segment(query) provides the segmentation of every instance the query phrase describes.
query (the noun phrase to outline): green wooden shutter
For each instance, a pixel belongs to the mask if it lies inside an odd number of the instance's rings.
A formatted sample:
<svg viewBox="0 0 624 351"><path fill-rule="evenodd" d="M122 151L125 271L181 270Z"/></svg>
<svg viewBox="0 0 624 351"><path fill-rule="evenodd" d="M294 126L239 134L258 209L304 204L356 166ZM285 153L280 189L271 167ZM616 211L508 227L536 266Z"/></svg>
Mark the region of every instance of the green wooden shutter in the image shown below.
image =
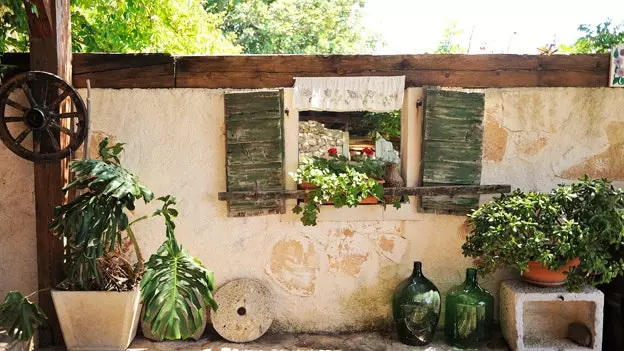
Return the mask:
<svg viewBox="0 0 624 351"><path fill-rule="evenodd" d="M484 109L484 93L449 90L442 90L438 88L426 88L424 119L423 176L423 185L427 186L440 185L479 185L481 178L482 140L482 124ZM479 196L431 196L421 198L421 209L427 212L450 213L465 213L478 206Z"/></svg>
<svg viewBox="0 0 624 351"><path fill-rule="evenodd" d="M224 97L225 108L227 168L227 191L248 191L257 189L266 191L284 190L283 158L284 152L283 123L283 91L279 90L231 93L226 93ZM228 201L228 216L233 217L241 217L280 213L284 213L284 200L269 200L265 201Z"/></svg>

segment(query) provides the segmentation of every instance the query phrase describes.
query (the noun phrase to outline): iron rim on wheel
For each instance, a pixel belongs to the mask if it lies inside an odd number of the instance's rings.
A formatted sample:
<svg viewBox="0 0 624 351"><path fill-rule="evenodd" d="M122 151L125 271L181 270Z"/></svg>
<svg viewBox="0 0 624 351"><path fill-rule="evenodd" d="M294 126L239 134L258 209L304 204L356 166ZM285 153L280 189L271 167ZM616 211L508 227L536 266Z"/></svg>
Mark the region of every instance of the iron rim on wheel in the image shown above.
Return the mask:
<svg viewBox="0 0 624 351"><path fill-rule="evenodd" d="M9 149L21 157L36 162L47 162L59 160L67 157L78 149L86 137L88 121L85 104L75 89L58 76L46 72L36 71L31 71L16 76L6 82L0 89L0 138ZM68 98L71 103L71 111L59 113L59 108ZM40 145L42 142L50 143L52 152L42 152ZM30 146L24 141L29 137L36 136L40 142L34 143ZM33 89L42 89L35 95L44 97L36 99L33 94ZM69 127L63 126L62 120L70 120ZM62 145L60 135L66 136L67 142ZM57 93L53 95L53 89L57 89ZM49 96L55 97L50 100ZM23 101L17 99L21 97Z"/></svg>

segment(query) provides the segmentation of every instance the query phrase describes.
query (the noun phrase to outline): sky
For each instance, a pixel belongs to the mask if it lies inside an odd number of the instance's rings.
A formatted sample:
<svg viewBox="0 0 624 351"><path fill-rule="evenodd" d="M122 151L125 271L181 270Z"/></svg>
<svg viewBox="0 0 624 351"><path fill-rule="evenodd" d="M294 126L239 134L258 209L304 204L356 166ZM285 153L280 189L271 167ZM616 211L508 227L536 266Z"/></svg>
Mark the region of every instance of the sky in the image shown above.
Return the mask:
<svg viewBox="0 0 624 351"><path fill-rule="evenodd" d="M464 31L455 42L466 48L470 47L470 54L490 53L537 54L537 47L554 42L558 44L572 44L581 34L577 30L578 24L598 24L610 17L615 24L624 21L624 1L620 0L519 0L513 1L502 0L366 0L364 24L381 35L386 45L377 49L377 54L394 54L433 53L449 24L455 21L458 29Z"/></svg>

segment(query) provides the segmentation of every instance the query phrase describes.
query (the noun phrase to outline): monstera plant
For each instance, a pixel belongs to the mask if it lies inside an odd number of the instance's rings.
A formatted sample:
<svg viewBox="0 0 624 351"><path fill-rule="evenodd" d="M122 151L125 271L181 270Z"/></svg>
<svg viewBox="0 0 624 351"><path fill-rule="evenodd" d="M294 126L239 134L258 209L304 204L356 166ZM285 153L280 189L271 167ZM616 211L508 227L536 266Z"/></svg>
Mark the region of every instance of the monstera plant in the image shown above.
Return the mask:
<svg viewBox="0 0 624 351"><path fill-rule="evenodd" d="M161 339L183 339L195 334L206 324L206 306L217 309L211 293L215 286L213 274L179 245L174 234L175 225L173 220L178 214L175 197L169 195L158 198L163 206L153 212L130 221L129 216L135 209L135 203L141 199L147 205L154 199L153 193L139 182L138 178L121 166L119 156L123 150L123 144L110 145L107 138L99 144L100 160L88 159L73 161L69 168L75 172L75 180L64 188L65 192L76 192L75 200L56 208L50 228L65 244L65 272L67 278L51 292L68 349L126 349L133 338L139 318L141 297L145 307L145 317L154 335ZM17 292L11 292L0 309L0 328L8 330L10 336L21 339L29 337L45 318L37 306ZM134 228L137 223L156 216L164 218L166 229L166 241L145 265ZM118 320L111 320L110 307L119 309ZM129 251L135 251L136 263L128 256ZM139 284L144 288L140 296L138 288ZM75 326L81 330L69 330Z"/></svg>
<svg viewBox="0 0 624 351"><path fill-rule="evenodd" d="M29 296L23 296L19 291L10 291L7 295L4 301L0 306L0 330L5 330L9 336L17 340L23 341L27 341L32 338L37 327L42 326L47 318L36 304L29 300Z"/></svg>
<svg viewBox="0 0 624 351"><path fill-rule="evenodd" d="M198 329L205 328L206 318L204 309L208 306L216 310L217 305L213 298L211 292L215 289L214 275L203 266L199 260L193 257L178 243L174 233L175 227L173 220L178 214L176 210L169 206L175 204L175 197L168 196L160 199L164 202L163 208L154 214L164 216L166 225L166 240L161 246L156 253L152 255L146 265L146 270L141 283L141 292L142 300L145 306L144 325L149 325L149 333L163 339L186 339L192 337Z"/></svg>

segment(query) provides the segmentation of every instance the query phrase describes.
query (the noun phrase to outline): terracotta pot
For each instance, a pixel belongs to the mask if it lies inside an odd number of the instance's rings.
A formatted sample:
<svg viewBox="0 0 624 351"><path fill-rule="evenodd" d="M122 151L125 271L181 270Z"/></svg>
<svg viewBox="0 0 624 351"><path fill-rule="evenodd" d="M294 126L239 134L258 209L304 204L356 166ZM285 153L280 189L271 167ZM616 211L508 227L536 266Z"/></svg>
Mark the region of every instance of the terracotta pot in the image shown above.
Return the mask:
<svg viewBox="0 0 624 351"><path fill-rule="evenodd" d="M569 261L562 267L558 270L554 271L542 266L542 264L534 261L529 261L529 270L523 273L523 279L527 282L535 285L549 287L556 286L560 286L564 284L567 276L565 273L569 271L572 266L579 266L580 262L579 257Z"/></svg>
<svg viewBox="0 0 624 351"><path fill-rule="evenodd" d="M364 199L359 203L362 204L376 204L380 201L374 196L368 196L368 197Z"/></svg>
<svg viewBox="0 0 624 351"><path fill-rule="evenodd" d="M67 350L126 350L136 335L141 308L140 301L140 292L137 288L127 292L89 291L69 291L51 290L52 297Z"/></svg>
<svg viewBox="0 0 624 351"><path fill-rule="evenodd" d="M316 189L319 187L315 185L306 181L302 181L301 183L297 185L298 189L303 190L311 190Z"/></svg>

